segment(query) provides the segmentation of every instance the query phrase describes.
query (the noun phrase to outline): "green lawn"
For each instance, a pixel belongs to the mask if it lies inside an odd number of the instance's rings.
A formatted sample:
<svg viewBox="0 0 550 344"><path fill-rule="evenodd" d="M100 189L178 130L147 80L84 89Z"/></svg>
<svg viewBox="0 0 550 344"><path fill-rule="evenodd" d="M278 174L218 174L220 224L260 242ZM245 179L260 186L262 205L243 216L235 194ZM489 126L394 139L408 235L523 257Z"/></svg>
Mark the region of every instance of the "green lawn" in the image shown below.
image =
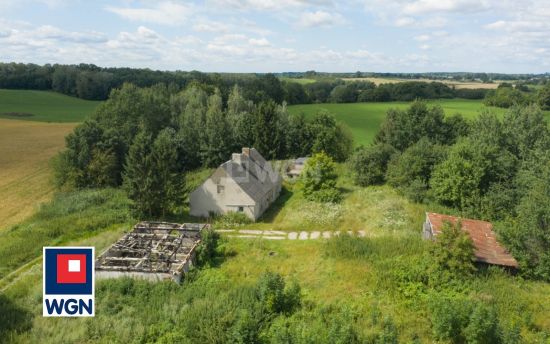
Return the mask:
<svg viewBox="0 0 550 344"><path fill-rule="evenodd" d="M366 145L371 143L388 110L392 108L404 109L408 107L411 102L378 102L374 103L361 103L339 104L334 103L326 104L316 104L294 105L288 107L291 114L295 114L304 113L307 118L312 118L319 110L326 109L337 117L336 118L345 123L349 126L353 134L356 145ZM430 101L430 104L437 104L441 105L447 115L451 115L459 113L468 118L474 118L484 109L488 109L480 100L461 100L457 99L447 100L440 100ZM498 108L488 108L502 115L506 110Z"/></svg>
<svg viewBox="0 0 550 344"><path fill-rule="evenodd" d="M48 122L81 122L92 113L101 102L85 100L53 92L45 91L21 90L12 90L0 89L0 118L7 118Z"/></svg>

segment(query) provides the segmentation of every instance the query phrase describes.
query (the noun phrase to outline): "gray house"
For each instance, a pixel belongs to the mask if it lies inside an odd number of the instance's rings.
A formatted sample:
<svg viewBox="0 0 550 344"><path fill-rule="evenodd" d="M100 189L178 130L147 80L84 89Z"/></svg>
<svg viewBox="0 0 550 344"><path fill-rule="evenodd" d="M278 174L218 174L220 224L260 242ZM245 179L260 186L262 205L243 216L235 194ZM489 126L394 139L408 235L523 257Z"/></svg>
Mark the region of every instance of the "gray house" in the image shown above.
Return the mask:
<svg viewBox="0 0 550 344"><path fill-rule="evenodd" d="M214 173L200 186L190 194L190 214L194 216L207 217L212 214L223 214L231 211L243 213L252 220L257 220L279 195L282 187L282 178L273 168L270 163L263 158L255 148L243 148L241 153L233 153L232 158L218 167Z"/></svg>

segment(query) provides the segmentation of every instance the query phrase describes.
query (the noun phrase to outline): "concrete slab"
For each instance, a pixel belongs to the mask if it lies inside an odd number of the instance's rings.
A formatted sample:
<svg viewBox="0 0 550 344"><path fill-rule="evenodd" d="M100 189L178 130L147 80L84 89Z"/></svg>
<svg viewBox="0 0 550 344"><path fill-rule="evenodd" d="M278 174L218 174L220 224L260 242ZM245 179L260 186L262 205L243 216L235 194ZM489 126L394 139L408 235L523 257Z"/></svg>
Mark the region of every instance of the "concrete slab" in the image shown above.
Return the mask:
<svg viewBox="0 0 550 344"><path fill-rule="evenodd" d="M308 234L310 233L303 231L301 233L300 231L299 239L302 240L307 240L308 238Z"/></svg>
<svg viewBox="0 0 550 344"><path fill-rule="evenodd" d="M239 230L239 233L248 234L252 234L259 235L263 234L263 231L261 230L250 230L242 229L244 230Z"/></svg>
<svg viewBox="0 0 550 344"><path fill-rule="evenodd" d="M322 234L323 238L328 239L331 237L332 233L331 231L324 231Z"/></svg>
<svg viewBox="0 0 550 344"><path fill-rule="evenodd" d="M366 237L366 231L364 230L359 230L358 232L358 236L362 237Z"/></svg>
<svg viewBox="0 0 550 344"><path fill-rule="evenodd" d="M310 239L317 239L319 238L321 233L318 231L313 231L315 232L311 232L310 237Z"/></svg>
<svg viewBox="0 0 550 344"><path fill-rule="evenodd" d="M268 240L284 240L287 239L283 236L264 236L261 238Z"/></svg>
<svg viewBox="0 0 550 344"><path fill-rule="evenodd" d="M218 229L220 230L216 230L216 232L223 233L231 233L236 231L232 229Z"/></svg>
<svg viewBox="0 0 550 344"><path fill-rule="evenodd" d="M270 230L266 230L262 233L265 235L281 235L286 236L287 234L287 232L283 231Z"/></svg>
<svg viewBox="0 0 550 344"><path fill-rule="evenodd" d="M298 233L294 232L290 232L288 235L288 239L292 240L296 240L298 235Z"/></svg>

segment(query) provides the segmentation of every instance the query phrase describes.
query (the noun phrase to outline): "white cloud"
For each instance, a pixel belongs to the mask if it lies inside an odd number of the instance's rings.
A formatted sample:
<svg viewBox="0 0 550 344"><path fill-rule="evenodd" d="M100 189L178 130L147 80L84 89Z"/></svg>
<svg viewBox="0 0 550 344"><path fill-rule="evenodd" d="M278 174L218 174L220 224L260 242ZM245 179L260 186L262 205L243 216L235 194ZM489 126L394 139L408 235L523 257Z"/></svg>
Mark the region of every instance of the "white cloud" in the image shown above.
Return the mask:
<svg viewBox="0 0 550 344"><path fill-rule="evenodd" d="M267 39L263 38L257 39L252 38L248 40L248 42L250 45L263 47L272 45L271 44Z"/></svg>
<svg viewBox="0 0 550 344"><path fill-rule="evenodd" d="M121 7L117 7L109 6L105 9L120 16L125 19L136 21L168 25L178 25L186 23L189 16L193 13L193 9L191 5L187 5L170 1L158 2L154 7L145 8Z"/></svg>
<svg viewBox="0 0 550 344"><path fill-rule="evenodd" d="M217 8L234 9L248 11L252 10L255 11L274 11L287 10L291 8L303 8L309 6L332 6L332 0L211 0L207 2L211 8Z"/></svg>
<svg viewBox="0 0 550 344"><path fill-rule="evenodd" d="M427 44L424 44L420 46L420 49L425 50L427 50L431 48L431 46Z"/></svg>
<svg viewBox="0 0 550 344"><path fill-rule="evenodd" d="M403 13L414 15L438 12L462 13L467 12L476 12L488 9L489 5L484 0L418 0L406 5L403 10Z"/></svg>
<svg viewBox="0 0 550 344"><path fill-rule="evenodd" d="M304 27L330 27L344 22L344 20L340 14L336 13L331 13L324 11L319 10L319 11L303 13L301 17L298 22L298 25Z"/></svg>
<svg viewBox="0 0 550 344"><path fill-rule="evenodd" d="M424 34L423 35L419 35L414 37L415 40L421 42L425 42L430 40L431 39L430 35Z"/></svg>
<svg viewBox="0 0 550 344"><path fill-rule="evenodd" d="M193 25L193 29L194 31L203 32L213 32L211 33L229 32L230 30L230 26L224 23L219 22L205 19L202 19L198 21Z"/></svg>

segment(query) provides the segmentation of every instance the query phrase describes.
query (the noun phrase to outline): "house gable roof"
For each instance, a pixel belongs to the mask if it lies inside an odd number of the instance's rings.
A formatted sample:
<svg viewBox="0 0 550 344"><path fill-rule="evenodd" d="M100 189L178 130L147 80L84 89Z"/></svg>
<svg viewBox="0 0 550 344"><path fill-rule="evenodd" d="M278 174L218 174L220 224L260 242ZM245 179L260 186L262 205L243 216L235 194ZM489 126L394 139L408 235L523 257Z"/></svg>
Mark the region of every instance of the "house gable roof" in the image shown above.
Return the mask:
<svg viewBox="0 0 550 344"><path fill-rule="evenodd" d="M460 220L462 230L468 233L473 242L475 252L474 253L477 261L489 264L504 266L517 268L519 265L513 256L499 243L497 239L491 223L485 221L469 219L465 219L452 216L433 213L426 213L429 222L431 226L432 232L435 237L440 234L445 221L455 225Z"/></svg>
<svg viewBox="0 0 550 344"><path fill-rule="evenodd" d="M218 176L218 170L223 170L228 178L230 178L250 197L256 202L261 201L267 193L271 192L276 189L281 180L280 175L272 168L271 164L264 159L255 148L243 148L243 153L233 155L232 159L222 164L216 172L211 177L216 182L215 176Z"/></svg>

